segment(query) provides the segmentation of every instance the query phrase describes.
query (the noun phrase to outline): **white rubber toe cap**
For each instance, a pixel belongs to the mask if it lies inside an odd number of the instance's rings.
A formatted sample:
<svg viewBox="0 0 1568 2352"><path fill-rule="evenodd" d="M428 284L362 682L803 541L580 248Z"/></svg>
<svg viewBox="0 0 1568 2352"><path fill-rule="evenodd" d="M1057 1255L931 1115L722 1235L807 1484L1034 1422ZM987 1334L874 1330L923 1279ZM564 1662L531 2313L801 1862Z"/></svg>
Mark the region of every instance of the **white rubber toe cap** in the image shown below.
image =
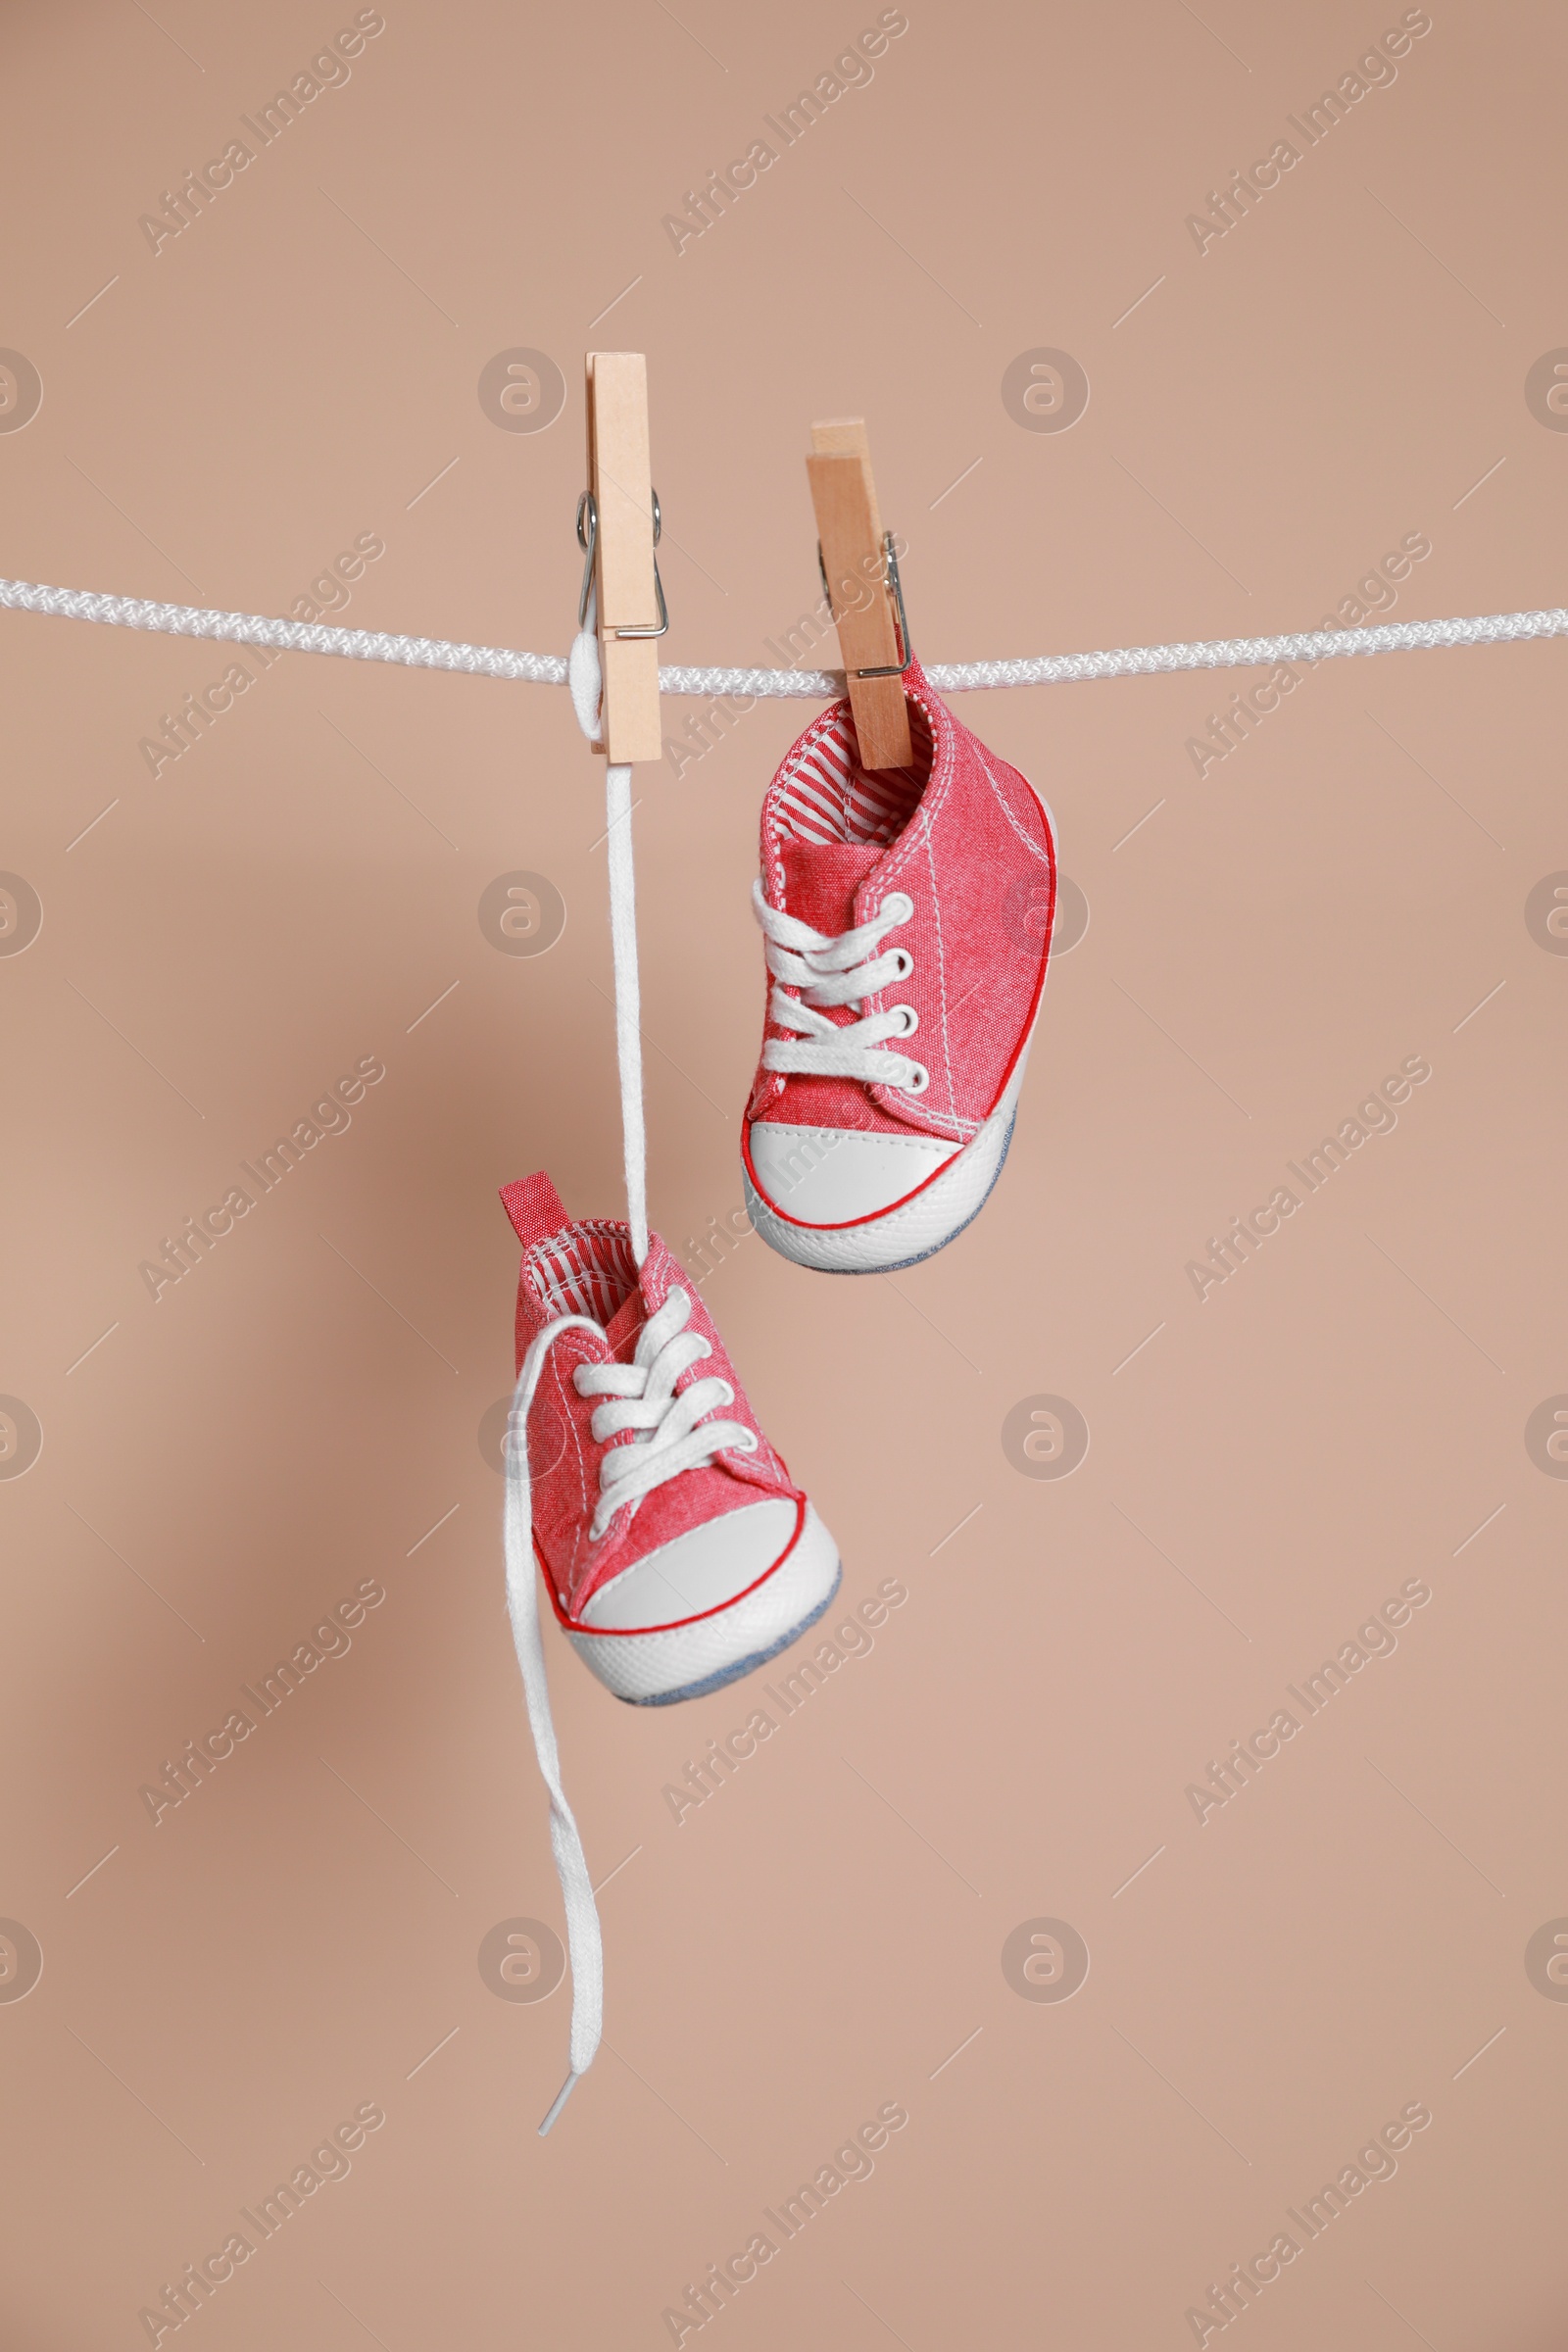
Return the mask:
<svg viewBox="0 0 1568 2352"><path fill-rule="evenodd" d="M770 1205L794 1223L833 1228L880 1215L917 1190L957 1154L959 1146L937 1138L762 1122L750 1125L747 1142L758 1186Z"/></svg>
<svg viewBox="0 0 1568 2352"><path fill-rule="evenodd" d="M899 1182L891 1202L875 1209L842 1207L856 1198L848 1187L833 1200L838 1215L817 1212L818 1221L808 1221L794 1206L808 1188L803 1180L785 1195L785 1213L780 1213L753 1180L760 1139L778 1132L808 1139L828 1132L802 1128L783 1130L754 1124L747 1135L752 1166L742 1159L747 1209L755 1229L775 1251L797 1263L831 1272L868 1273L909 1266L944 1246L978 1213L998 1176L1007 1148L1028 1053L1026 1044L997 1108L962 1149L917 1138L914 1145L934 1154L927 1177ZM850 1135L843 1144L879 1143L885 1139ZM822 1154L822 1169L833 1168L837 1154L832 1150ZM895 1152L906 1149L898 1138L893 1139Z"/></svg>
<svg viewBox="0 0 1568 2352"><path fill-rule="evenodd" d="M700 1696L750 1672L782 1650L827 1608L841 1579L835 1542L811 1506L776 1496L738 1509L670 1543L612 1583L585 1605L566 1639L598 1678L618 1697L636 1704L661 1704Z"/></svg>
<svg viewBox="0 0 1568 2352"><path fill-rule="evenodd" d="M580 1609L579 1623L596 1629L619 1632L670 1625L725 1605L753 1587L773 1566L790 1543L797 1527L797 1503L786 1497L775 1497L742 1507L693 1529L652 1552L595 1593Z"/></svg>

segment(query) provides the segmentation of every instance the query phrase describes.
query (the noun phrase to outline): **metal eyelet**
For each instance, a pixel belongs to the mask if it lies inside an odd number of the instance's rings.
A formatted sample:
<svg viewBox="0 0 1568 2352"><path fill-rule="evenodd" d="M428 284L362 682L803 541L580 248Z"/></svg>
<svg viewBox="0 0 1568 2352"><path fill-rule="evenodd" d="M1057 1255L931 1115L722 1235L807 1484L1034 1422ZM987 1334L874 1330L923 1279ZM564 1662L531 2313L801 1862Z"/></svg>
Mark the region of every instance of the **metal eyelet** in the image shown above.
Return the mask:
<svg viewBox="0 0 1568 2352"><path fill-rule="evenodd" d="M898 949L891 952L897 960L898 968L893 976L899 982L910 977L914 968L913 956L906 950Z"/></svg>
<svg viewBox="0 0 1568 2352"><path fill-rule="evenodd" d="M914 1007L906 1004L899 1004L888 1008L890 1016L894 1014L902 1016L902 1027L892 1034L906 1038L913 1035L919 1026L919 1014Z"/></svg>
<svg viewBox="0 0 1568 2352"><path fill-rule="evenodd" d="M899 1090L913 1096L918 1096L924 1093L930 1082L930 1074L924 1065L916 1063L911 1065L908 1076Z"/></svg>
<svg viewBox="0 0 1568 2352"><path fill-rule="evenodd" d="M900 925L911 920L915 911L913 902L906 892L898 891L884 899L879 909L879 915L893 925ZM895 908L902 908L903 912L896 912Z"/></svg>

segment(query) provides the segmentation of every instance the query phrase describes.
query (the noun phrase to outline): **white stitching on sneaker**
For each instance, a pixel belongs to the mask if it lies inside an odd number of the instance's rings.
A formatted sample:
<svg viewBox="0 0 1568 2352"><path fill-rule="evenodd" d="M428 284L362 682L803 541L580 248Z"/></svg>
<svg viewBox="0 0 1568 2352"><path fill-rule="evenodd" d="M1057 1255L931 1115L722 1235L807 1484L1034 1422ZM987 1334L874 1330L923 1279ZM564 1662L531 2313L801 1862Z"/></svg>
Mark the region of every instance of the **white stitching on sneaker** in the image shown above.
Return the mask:
<svg viewBox="0 0 1568 2352"><path fill-rule="evenodd" d="M998 779L985 760L981 758L979 762L1003 814L1013 831L1035 860L1049 867L1051 861L1048 850L1028 836L1009 807ZM1040 797L1020 774L1035 803L1040 806ZM1013 769L1014 775L1021 772Z"/></svg>
<svg viewBox="0 0 1568 2352"><path fill-rule="evenodd" d="M576 1417L570 1410L565 1392L565 1378L559 1357L552 1360L551 1369L558 1395L556 1406L571 1439L575 1457L578 1488L578 1523L588 1518L592 1505L588 1465ZM569 1573L575 1573L585 1547L580 1524L573 1542Z"/></svg>
<svg viewBox="0 0 1568 2352"><path fill-rule="evenodd" d="M930 823L925 828L924 843L931 883L932 905L938 947L938 977L942 1010L942 1041L948 1091L948 1116L956 1126L971 1128L973 1124L958 1113L951 1055L951 1041L947 1007L946 963L941 918L940 891L931 837Z"/></svg>
<svg viewBox="0 0 1568 2352"><path fill-rule="evenodd" d="M773 1073L843 1077L899 1090L923 1091L922 1065L904 1054L888 1050L890 1041L906 1033L901 1006L842 1025L817 1007L861 1004L865 999L907 975L913 963L906 951L880 952L883 934L912 918L912 902L902 891L883 898L876 918L836 935L823 934L799 918L768 906L760 880L753 887L753 909L766 937L765 960L776 984L770 994L769 1018L795 1034L794 1040L770 1039L762 1050L761 1065Z"/></svg>

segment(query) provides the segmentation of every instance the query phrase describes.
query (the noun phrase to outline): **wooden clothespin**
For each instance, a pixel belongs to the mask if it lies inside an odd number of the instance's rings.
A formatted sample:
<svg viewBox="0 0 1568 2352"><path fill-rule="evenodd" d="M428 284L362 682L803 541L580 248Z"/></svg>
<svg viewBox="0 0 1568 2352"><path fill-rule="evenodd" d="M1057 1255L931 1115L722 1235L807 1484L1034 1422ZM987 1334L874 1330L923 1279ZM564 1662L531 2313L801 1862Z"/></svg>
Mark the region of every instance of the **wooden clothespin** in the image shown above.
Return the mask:
<svg viewBox="0 0 1568 2352"><path fill-rule="evenodd" d="M578 537L586 555L580 619L585 618L589 584L597 584L597 620L603 682L600 746L612 765L662 758L657 640L666 632L668 619L655 552L661 528L658 499L652 487L646 357L635 353L589 353L586 359L588 489L578 507Z"/></svg>
<svg viewBox="0 0 1568 2352"><path fill-rule="evenodd" d="M807 463L818 532L821 572L837 629L862 762L868 769L909 765L914 759L901 672L911 658L892 535L884 535L871 469L863 418L815 421L811 429L812 452Z"/></svg>

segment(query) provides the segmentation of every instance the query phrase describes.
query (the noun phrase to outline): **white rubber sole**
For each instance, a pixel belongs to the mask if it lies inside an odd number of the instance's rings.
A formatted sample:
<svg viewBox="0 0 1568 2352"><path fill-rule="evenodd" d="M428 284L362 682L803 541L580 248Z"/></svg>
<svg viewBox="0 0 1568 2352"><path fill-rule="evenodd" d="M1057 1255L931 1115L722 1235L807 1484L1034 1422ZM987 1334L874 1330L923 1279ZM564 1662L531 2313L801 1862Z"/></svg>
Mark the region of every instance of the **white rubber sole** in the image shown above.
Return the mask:
<svg viewBox="0 0 1568 2352"><path fill-rule="evenodd" d="M742 1168L746 1204L754 1228L778 1254L812 1270L848 1273L891 1272L917 1262L945 1247L978 1214L995 1184L1005 1158L1030 1048L1026 1042L1007 1087L996 1108L971 1141L908 1200L879 1215L843 1226L815 1227L796 1223L778 1214L759 1193L743 1157Z"/></svg>
<svg viewBox="0 0 1568 2352"><path fill-rule="evenodd" d="M568 1641L590 1669L616 1696L633 1704L662 1705L701 1696L746 1675L784 1649L827 1609L840 1583L842 1571L837 1546L812 1505L808 1502L803 1526L786 1555L763 1579L734 1602L686 1623L650 1631L593 1633L576 1627L565 1628Z"/></svg>

